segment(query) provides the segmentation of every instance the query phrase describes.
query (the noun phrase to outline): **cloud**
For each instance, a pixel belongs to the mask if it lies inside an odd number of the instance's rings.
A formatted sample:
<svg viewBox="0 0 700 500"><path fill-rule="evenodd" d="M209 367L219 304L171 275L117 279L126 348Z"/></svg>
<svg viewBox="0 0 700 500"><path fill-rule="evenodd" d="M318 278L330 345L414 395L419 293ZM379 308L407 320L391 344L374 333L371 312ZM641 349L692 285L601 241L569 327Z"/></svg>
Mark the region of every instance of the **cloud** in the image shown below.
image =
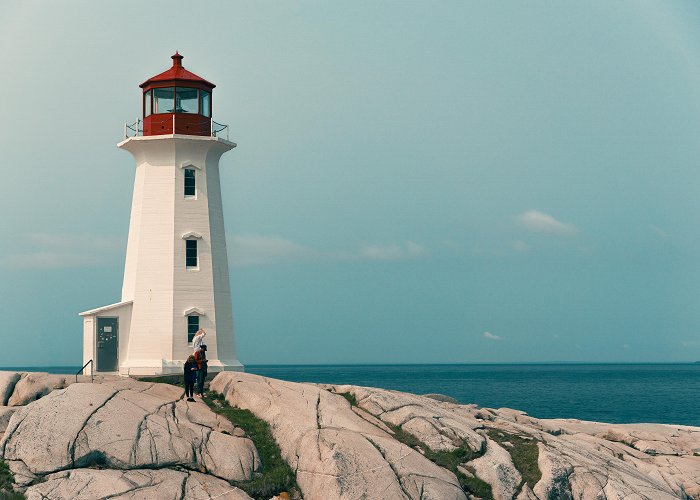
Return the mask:
<svg viewBox="0 0 700 500"><path fill-rule="evenodd" d="M516 251L520 253L524 253L528 251L530 247L527 243L521 240L519 240L512 243L512 248Z"/></svg>
<svg viewBox="0 0 700 500"><path fill-rule="evenodd" d="M516 219L520 226L525 229L530 231L544 233L563 235L573 235L578 233L578 229L573 225L559 221L552 216L548 214L534 210L529 210L518 215Z"/></svg>
<svg viewBox="0 0 700 500"><path fill-rule="evenodd" d="M120 238L84 234L82 235L72 235L41 233L29 233L22 236L17 243L25 249L7 255L3 260L3 267L14 269L56 269L63 268L96 267L115 263L119 254L125 250L125 242Z"/></svg>
<svg viewBox="0 0 700 500"><path fill-rule="evenodd" d="M299 244L283 237L275 235L235 235L228 237L229 258L232 265L240 267L306 261L344 262L349 261L396 261L416 259L426 254L426 249L422 245L409 241L401 244L365 245L356 250L337 250L323 251Z"/></svg>
<svg viewBox="0 0 700 500"><path fill-rule="evenodd" d="M120 238L99 236L86 234L78 235L73 235L42 233L29 233L24 236L24 240L31 244L44 248L54 249L56 250L81 248L89 250L112 250L116 247L122 252L125 248L125 242Z"/></svg>
<svg viewBox="0 0 700 500"><path fill-rule="evenodd" d="M14 269L56 269L63 268L94 267L107 264L107 260L101 256L86 254L78 254L47 252L32 252L26 253L9 255L5 260L4 266Z"/></svg>
<svg viewBox="0 0 700 500"><path fill-rule="evenodd" d="M502 337L494 334L490 332L487 331L483 333L483 337L486 339L497 341L502 341L503 339Z"/></svg>
<svg viewBox="0 0 700 500"><path fill-rule="evenodd" d="M652 231L657 235L663 239L667 239L669 235L666 231L659 227L655 225L651 224L649 227L651 231Z"/></svg>
<svg viewBox="0 0 700 500"><path fill-rule="evenodd" d="M354 250L322 251L300 244L278 235L235 235L227 237L228 243L229 261L232 266L240 267L316 260L332 262L353 261L394 261L416 259L426 254L426 249L420 244L410 241L400 244L366 245ZM30 233L22 236L18 241L19 249L4 256L2 267L14 269L47 269L93 267L112 265L122 262L119 255L125 251L126 245L123 239L85 234L81 235L70 235L43 233Z"/></svg>
<svg viewBox="0 0 700 500"><path fill-rule="evenodd" d="M231 265L236 266L249 266L298 261L312 258L318 255L314 250L279 236L273 235L236 235L229 238L228 248Z"/></svg>
<svg viewBox="0 0 700 500"><path fill-rule="evenodd" d="M370 245L362 247L359 251L358 257L370 260L379 260L390 261L414 259L423 255L427 252L424 247L408 240L405 244L379 245Z"/></svg>

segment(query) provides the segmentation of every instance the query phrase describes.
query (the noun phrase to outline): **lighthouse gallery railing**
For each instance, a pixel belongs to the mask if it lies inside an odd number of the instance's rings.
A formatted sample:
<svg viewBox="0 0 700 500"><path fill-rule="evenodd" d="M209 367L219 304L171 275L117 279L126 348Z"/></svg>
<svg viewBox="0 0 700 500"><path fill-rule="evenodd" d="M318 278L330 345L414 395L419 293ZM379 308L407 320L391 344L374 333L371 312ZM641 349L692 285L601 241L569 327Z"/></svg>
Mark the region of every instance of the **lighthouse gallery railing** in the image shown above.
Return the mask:
<svg viewBox="0 0 700 500"><path fill-rule="evenodd" d="M143 129L142 127L143 121L139 117L135 122L130 124L125 122L124 127L124 140L131 137L143 136ZM225 139L229 141L229 126L226 124L221 124L211 119L199 123L202 125L209 123L211 124L211 137L222 137L225 130ZM175 119L175 115L173 115L173 129L174 131Z"/></svg>

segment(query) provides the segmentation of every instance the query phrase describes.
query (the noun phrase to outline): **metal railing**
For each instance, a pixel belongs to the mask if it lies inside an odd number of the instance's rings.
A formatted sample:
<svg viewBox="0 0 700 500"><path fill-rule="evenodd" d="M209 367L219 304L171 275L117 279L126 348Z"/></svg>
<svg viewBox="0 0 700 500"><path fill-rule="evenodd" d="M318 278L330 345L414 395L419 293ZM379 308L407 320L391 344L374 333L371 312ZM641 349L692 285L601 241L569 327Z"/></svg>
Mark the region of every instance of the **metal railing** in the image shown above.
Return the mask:
<svg viewBox="0 0 700 500"><path fill-rule="evenodd" d="M218 137L221 139L225 130L225 139L229 141L229 125L216 122L212 119L208 119L199 123L191 124L191 125L196 126L210 124L211 137ZM124 140L133 137L138 137L143 136L143 120L139 118L133 123L124 123ZM173 114L173 119L172 130L175 131L175 114Z"/></svg>
<svg viewBox="0 0 700 500"><path fill-rule="evenodd" d="M228 125L220 124L212 120L212 128L211 126L212 133L212 137L220 137L220 135L225 129L226 135L226 139L228 142L229 138L229 127Z"/></svg>
<svg viewBox="0 0 700 500"><path fill-rule="evenodd" d="M125 140L130 137L135 137L143 135L143 130L140 126L143 122L138 117L135 122L131 124L125 123L124 126L124 138ZM131 131L132 135L128 135Z"/></svg>
<svg viewBox="0 0 700 500"><path fill-rule="evenodd" d="M91 383L94 382L94 364L92 359L91 359L75 374L75 378L76 384L78 381L78 375L82 374L85 369L88 365L90 365L91 377Z"/></svg>

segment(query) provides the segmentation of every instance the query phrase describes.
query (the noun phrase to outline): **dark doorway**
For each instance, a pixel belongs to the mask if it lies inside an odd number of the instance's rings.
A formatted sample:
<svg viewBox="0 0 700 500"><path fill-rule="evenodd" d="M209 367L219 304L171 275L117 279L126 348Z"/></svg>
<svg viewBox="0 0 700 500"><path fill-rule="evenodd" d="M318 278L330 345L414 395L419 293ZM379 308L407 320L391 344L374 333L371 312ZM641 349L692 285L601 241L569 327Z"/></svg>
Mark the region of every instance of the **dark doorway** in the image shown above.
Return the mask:
<svg viewBox="0 0 700 500"><path fill-rule="evenodd" d="M96 371L103 372L114 372L118 371L118 318L114 317L97 317L97 362Z"/></svg>

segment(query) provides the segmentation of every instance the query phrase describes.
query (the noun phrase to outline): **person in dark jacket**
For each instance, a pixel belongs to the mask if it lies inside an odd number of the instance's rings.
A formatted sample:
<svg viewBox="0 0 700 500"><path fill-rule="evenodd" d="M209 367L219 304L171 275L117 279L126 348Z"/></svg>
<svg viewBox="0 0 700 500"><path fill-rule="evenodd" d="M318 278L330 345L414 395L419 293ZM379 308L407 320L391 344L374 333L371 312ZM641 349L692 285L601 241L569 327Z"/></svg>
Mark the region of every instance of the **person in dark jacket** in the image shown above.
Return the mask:
<svg viewBox="0 0 700 500"><path fill-rule="evenodd" d="M187 401L191 402L195 401L193 397L194 393L194 386L197 379L197 363L194 355L190 355L184 365L184 382Z"/></svg>
<svg viewBox="0 0 700 500"><path fill-rule="evenodd" d="M195 358L197 365L197 394L199 397L203 397L204 388L204 384L207 374L207 360L206 356L207 346L202 344L199 349L195 354Z"/></svg>

